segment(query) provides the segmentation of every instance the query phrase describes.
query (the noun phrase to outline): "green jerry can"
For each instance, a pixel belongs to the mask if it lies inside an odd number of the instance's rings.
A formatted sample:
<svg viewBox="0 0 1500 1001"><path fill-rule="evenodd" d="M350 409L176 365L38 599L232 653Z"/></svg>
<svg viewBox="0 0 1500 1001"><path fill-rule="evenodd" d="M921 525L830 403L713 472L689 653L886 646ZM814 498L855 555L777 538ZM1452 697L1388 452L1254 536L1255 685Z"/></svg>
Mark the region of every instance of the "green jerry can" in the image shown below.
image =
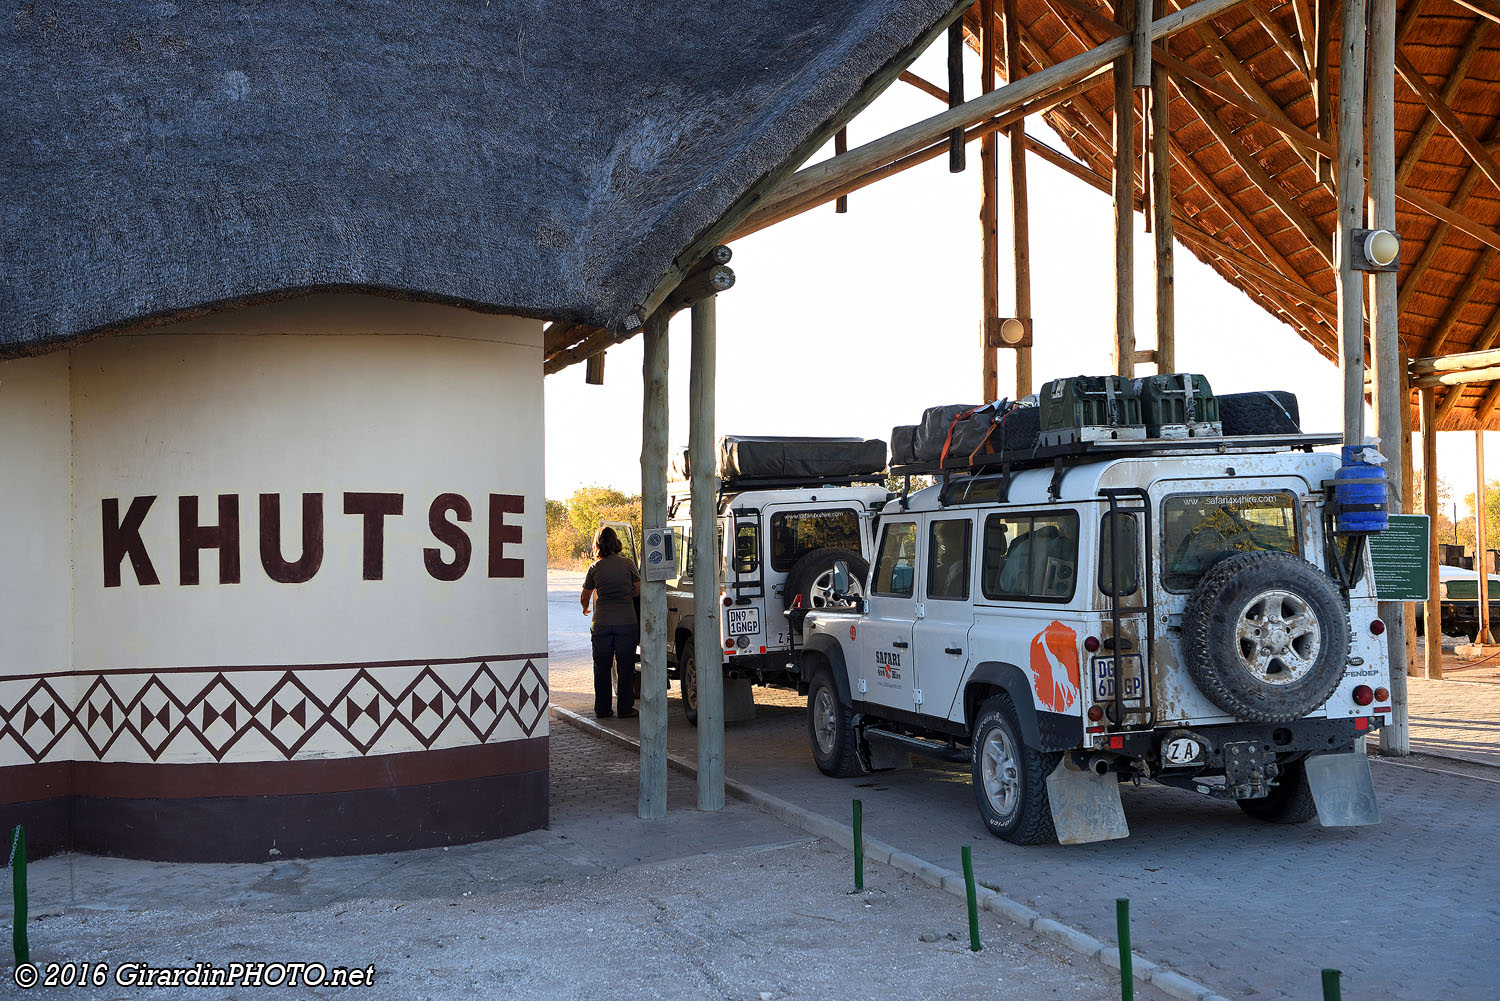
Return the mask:
<svg viewBox="0 0 1500 1001"><path fill-rule="evenodd" d="M1080 376L1051 381L1044 385L1040 397L1040 445L1045 447L1084 442L1146 439L1147 431L1142 419L1141 403L1131 380L1110 376Z"/></svg>
<svg viewBox="0 0 1500 1001"><path fill-rule="evenodd" d="M1223 435L1218 403L1205 376L1186 373L1156 375L1134 379L1134 386L1141 405L1143 418L1149 438L1172 439L1218 437Z"/></svg>

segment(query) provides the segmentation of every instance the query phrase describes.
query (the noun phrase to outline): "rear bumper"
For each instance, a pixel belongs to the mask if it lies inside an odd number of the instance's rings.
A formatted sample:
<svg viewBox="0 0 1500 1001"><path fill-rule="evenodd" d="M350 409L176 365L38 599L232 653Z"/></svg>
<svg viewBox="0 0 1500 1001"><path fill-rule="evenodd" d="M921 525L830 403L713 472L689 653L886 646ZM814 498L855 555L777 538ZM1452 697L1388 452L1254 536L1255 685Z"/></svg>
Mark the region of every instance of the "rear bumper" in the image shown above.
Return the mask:
<svg viewBox="0 0 1500 1001"><path fill-rule="evenodd" d="M1299 755L1348 751L1357 737L1376 732L1381 726L1381 716L1330 719L1313 717L1279 724L1242 723L1166 728L1110 735L1122 739L1120 748L1111 740L1107 750L1147 760L1153 774L1160 772L1187 775L1223 769L1225 760L1224 749L1227 744L1254 744L1264 752L1279 755ZM1196 760L1177 764L1167 761L1163 748L1172 741L1182 739L1196 741L1204 750ZM1367 723L1367 729L1358 729L1359 720Z"/></svg>

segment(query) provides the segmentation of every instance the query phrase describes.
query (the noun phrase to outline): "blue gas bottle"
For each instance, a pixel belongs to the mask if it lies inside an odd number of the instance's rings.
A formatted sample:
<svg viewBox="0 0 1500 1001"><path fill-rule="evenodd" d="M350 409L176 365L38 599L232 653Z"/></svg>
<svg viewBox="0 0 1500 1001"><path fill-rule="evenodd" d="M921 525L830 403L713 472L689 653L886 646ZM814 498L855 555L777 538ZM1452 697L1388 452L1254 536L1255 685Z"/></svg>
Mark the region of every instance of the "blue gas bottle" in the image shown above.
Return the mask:
<svg viewBox="0 0 1500 1001"><path fill-rule="evenodd" d="M1366 534L1386 530L1388 523L1387 494L1387 480L1382 459L1373 444L1346 445L1341 448L1342 466L1335 476L1335 529L1340 534ZM1372 463L1372 457L1380 461Z"/></svg>

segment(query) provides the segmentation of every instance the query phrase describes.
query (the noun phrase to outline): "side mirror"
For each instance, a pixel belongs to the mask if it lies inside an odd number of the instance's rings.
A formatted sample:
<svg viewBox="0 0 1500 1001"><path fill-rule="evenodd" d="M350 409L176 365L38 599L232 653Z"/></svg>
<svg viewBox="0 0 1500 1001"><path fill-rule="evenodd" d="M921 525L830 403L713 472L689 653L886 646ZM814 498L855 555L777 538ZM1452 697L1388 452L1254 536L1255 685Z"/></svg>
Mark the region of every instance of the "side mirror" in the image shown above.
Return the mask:
<svg viewBox="0 0 1500 1001"><path fill-rule="evenodd" d="M850 577L848 565L844 560L837 560L833 568L833 582L832 589L836 597L841 598L846 597L850 590Z"/></svg>

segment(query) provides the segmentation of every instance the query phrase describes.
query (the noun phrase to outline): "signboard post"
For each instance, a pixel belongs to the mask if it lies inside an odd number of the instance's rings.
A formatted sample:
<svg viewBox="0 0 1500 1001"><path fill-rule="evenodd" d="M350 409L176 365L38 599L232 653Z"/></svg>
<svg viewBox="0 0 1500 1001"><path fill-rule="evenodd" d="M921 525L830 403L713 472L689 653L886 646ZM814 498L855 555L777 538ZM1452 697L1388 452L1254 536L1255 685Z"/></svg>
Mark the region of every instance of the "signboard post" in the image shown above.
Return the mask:
<svg viewBox="0 0 1500 1001"><path fill-rule="evenodd" d="M1369 545L1374 571L1375 592L1381 601L1400 602L1424 602L1428 599L1429 576L1429 543L1430 527L1428 515L1389 515L1389 528L1369 537Z"/></svg>

